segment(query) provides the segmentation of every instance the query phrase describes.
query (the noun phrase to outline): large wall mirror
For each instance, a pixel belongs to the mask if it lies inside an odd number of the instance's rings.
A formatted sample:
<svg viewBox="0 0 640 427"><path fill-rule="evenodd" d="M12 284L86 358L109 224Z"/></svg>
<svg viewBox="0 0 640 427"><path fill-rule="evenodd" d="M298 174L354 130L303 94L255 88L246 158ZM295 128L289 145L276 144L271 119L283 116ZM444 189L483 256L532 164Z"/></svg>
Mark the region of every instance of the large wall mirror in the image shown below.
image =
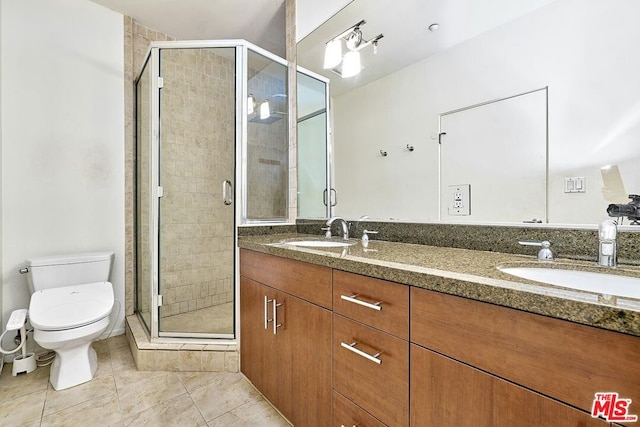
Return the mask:
<svg viewBox="0 0 640 427"><path fill-rule="evenodd" d="M596 224L606 217L609 203L629 203L628 194L640 194L640 24L640 3L636 0L491 0L480 2L469 0L354 0L298 43L298 65L328 79L334 182L338 202L333 213L352 219L365 215L377 220L507 223L539 222L563 225ZM348 78L340 73L353 74L351 58L324 69L325 45L363 20L359 27L363 43L383 37L359 50L362 71ZM339 38L343 55L352 51L354 43L349 34Z"/></svg>

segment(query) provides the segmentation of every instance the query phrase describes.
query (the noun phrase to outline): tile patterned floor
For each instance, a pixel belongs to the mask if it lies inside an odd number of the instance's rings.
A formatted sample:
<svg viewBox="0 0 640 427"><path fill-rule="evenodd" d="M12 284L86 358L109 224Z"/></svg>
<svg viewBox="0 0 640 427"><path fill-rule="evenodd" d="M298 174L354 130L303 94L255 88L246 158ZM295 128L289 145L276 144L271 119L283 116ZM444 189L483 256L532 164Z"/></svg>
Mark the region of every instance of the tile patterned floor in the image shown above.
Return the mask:
<svg viewBox="0 0 640 427"><path fill-rule="evenodd" d="M233 334L234 307L232 302L210 307L199 309L184 313L167 317L160 318L160 327L163 332L216 333L221 334Z"/></svg>
<svg viewBox="0 0 640 427"><path fill-rule="evenodd" d="M78 427L87 426L148 426L271 427L290 426L239 373L137 371L124 335L93 344L99 358L99 366L93 381L62 391L55 391L48 382L49 367L42 367L29 374L16 377L11 376L12 364L6 364L0 377L0 425L29 427L62 426Z"/></svg>

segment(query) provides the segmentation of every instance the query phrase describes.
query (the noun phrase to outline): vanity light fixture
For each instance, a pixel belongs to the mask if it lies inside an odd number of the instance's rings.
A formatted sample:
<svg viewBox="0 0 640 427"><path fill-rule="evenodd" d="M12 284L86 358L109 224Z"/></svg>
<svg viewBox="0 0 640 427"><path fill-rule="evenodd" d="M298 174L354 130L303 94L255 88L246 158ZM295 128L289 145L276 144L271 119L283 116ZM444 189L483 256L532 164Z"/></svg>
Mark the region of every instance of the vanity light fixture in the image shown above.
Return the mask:
<svg viewBox="0 0 640 427"><path fill-rule="evenodd" d="M255 109L256 102L252 94L250 94L247 99L247 114L250 115L254 113Z"/></svg>
<svg viewBox="0 0 640 427"><path fill-rule="evenodd" d="M362 67L361 62L360 52L356 51L350 51L345 54L343 61L342 68L342 72L341 76L344 78L348 78L356 75L361 72Z"/></svg>
<svg viewBox="0 0 640 427"><path fill-rule="evenodd" d="M247 98L247 115L250 116L258 113L261 120L268 119L271 115L271 111L269 101L265 100L259 103L251 93Z"/></svg>
<svg viewBox="0 0 640 427"><path fill-rule="evenodd" d="M382 33L370 40L364 40L360 27L367 22L362 20L327 42L325 47L324 66L325 69L334 69L342 63L342 69L341 76L344 78L352 77L360 73L362 69L360 51L369 45L373 45L374 54L377 53L377 48L379 40L383 37ZM348 50L344 57L342 55L342 43L343 39Z"/></svg>
<svg viewBox="0 0 640 427"><path fill-rule="evenodd" d="M260 116L260 120L264 120L270 117L271 113L270 112L270 106L268 100L264 100L260 105L260 110L259 108Z"/></svg>
<svg viewBox="0 0 640 427"><path fill-rule="evenodd" d="M339 65L342 60L342 43L340 38L331 40L326 44L324 62L324 69L328 69L333 68Z"/></svg>

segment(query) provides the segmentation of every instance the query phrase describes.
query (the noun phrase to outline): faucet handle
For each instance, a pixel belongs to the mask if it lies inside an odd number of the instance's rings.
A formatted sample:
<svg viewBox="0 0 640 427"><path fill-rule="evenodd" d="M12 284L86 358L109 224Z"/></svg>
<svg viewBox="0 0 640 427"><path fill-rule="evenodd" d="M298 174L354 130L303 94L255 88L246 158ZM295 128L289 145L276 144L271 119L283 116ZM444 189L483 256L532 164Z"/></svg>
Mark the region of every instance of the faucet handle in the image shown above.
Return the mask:
<svg viewBox="0 0 640 427"><path fill-rule="evenodd" d="M519 241L519 244L525 246L533 246L542 247L538 253L538 261L550 261L554 260L554 255L550 248L551 244L549 241L545 240L540 242L536 241Z"/></svg>
<svg viewBox="0 0 640 427"><path fill-rule="evenodd" d="M366 248L368 247L369 239L368 233L369 234L378 234L378 231L373 231L364 229L363 232L361 239L363 247Z"/></svg>
<svg viewBox="0 0 640 427"><path fill-rule="evenodd" d="M321 230L324 231L325 231L325 237L327 238L332 238L331 227L322 227Z"/></svg>

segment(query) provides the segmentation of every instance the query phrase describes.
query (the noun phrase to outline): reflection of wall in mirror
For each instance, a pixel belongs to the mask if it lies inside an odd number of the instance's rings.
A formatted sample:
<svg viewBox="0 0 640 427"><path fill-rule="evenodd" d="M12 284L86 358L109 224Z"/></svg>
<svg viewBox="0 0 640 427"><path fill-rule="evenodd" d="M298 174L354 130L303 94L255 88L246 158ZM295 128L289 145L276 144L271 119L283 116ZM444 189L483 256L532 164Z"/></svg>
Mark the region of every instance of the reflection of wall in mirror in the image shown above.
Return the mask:
<svg viewBox="0 0 640 427"><path fill-rule="evenodd" d="M640 56L629 53L636 51L640 33L635 17L640 16L640 2L621 0L603 2L596 0L558 0L523 17L369 84L334 98L336 187L340 198L335 214L348 217L357 217L364 213L379 219L400 218L408 220L428 221L438 218L439 180L439 153L437 140L430 137L438 134L438 115L445 111L542 87L549 86L549 222L569 224L597 224L606 216L607 201L600 190L600 169L605 163L617 164L626 183L640 183L640 154L637 144L640 134L640 81L637 77ZM585 176L587 183L587 193L564 193L564 177ZM415 151L409 155L403 149L408 144L415 146ZM379 157L380 148L389 152L388 157ZM593 31L593 28L608 28L616 31ZM496 212L495 222L501 222L500 212ZM486 156L500 155L487 152Z"/></svg>

